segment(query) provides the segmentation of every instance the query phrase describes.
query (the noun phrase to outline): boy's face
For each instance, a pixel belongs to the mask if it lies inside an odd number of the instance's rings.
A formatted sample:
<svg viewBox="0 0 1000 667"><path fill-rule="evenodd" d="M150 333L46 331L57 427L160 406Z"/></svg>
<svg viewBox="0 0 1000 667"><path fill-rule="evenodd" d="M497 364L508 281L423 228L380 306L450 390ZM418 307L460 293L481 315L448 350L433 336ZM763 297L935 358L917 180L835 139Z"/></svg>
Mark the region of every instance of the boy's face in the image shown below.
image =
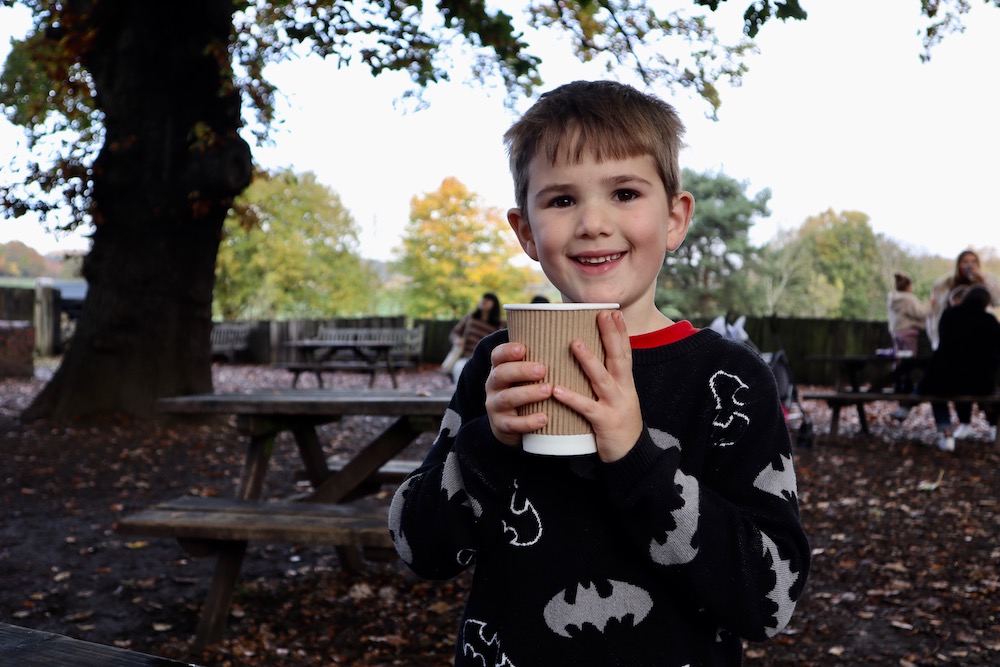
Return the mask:
<svg viewBox="0 0 1000 667"><path fill-rule="evenodd" d="M530 163L526 210L510 209L508 219L526 253L541 264L542 270L567 302L616 302L620 304L631 334L645 333L662 327L663 319L654 305L655 281L667 251L676 250L684 239L693 211L693 199L689 193L676 194L672 207L651 155L598 163L588 152L578 164L567 163L562 158L554 165L536 156Z"/></svg>

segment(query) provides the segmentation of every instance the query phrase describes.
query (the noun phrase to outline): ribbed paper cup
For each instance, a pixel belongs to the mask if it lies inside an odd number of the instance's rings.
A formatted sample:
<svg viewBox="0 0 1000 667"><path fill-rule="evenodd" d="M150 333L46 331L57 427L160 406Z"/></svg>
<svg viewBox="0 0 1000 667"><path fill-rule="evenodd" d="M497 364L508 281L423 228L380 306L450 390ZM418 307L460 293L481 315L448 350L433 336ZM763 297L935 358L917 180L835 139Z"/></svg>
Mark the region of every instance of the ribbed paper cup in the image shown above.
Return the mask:
<svg viewBox="0 0 1000 667"><path fill-rule="evenodd" d="M605 353L596 322L598 311L619 309L617 303L534 303L505 305L510 341L524 343L526 350L526 360L542 363L548 368L544 381L554 385L558 384L584 395L594 396L589 380L570 349L571 342L579 337L603 364ZM582 455L596 452L596 443L590 423L580 415L555 399L551 398L544 401L523 406L518 413L524 415L543 411L548 417L547 425L537 431L523 436L523 448L526 452L548 455Z"/></svg>

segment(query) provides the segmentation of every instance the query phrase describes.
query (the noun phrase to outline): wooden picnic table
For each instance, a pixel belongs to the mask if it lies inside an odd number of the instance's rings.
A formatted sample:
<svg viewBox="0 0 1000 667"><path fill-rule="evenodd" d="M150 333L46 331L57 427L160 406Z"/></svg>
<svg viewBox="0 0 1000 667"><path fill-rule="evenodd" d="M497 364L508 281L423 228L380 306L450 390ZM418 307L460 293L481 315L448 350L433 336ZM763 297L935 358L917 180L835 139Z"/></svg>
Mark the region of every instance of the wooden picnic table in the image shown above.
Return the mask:
<svg viewBox="0 0 1000 667"><path fill-rule="evenodd" d="M304 339L286 342L285 346L297 351L300 359L281 365L294 374L292 386L296 388L300 373L311 372L315 374L319 386L323 388L322 371L357 370L370 373L369 388L374 386L377 371L381 368L385 368L389 374L394 388L398 388L398 380L391 352L398 343L390 340L330 340L318 339ZM337 355L341 352L348 352L351 358L338 360Z"/></svg>
<svg viewBox="0 0 1000 667"><path fill-rule="evenodd" d="M883 378L894 378L898 375L907 374L924 367L928 361L929 357L915 356L900 356L869 354L859 355L816 355L806 357L806 361L816 363L833 363L836 369L834 391L850 391L857 392L862 391L866 380L866 371L872 366L881 368L890 367L890 371L879 375Z"/></svg>
<svg viewBox="0 0 1000 667"><path fill-rule="evenodd" d="M89 642L53 633L0 622L0 665L14 667L197 667L191 663L186 663L111 646Z"/></svg>
<svg viewBox="0 0 1000 667"><path fill-rule="evenodd" d="M128 535L153 535L177 538L195 553L210 550L216 554L216 567L194 640L196 647L202 648L221 639L248 540L326 543L337 545L345 566L351 568L361 565L347 548L368 547L391 548L385 512L345 504L377 490L394 458L422 433L438 431L451 394L383 390L355 391L277 389L243 393L206 394L160 399L157 410L172 415L233 415L247 450L235 498L185 498L162 504L118 521L116 531ZM311 489L289 503L260 499L276 436L285 431L292 433ZM393 416L390 426L361 446L351 458L331 467L315 427L350 415ZM417 461L401 468L412 470Z"/></svg>

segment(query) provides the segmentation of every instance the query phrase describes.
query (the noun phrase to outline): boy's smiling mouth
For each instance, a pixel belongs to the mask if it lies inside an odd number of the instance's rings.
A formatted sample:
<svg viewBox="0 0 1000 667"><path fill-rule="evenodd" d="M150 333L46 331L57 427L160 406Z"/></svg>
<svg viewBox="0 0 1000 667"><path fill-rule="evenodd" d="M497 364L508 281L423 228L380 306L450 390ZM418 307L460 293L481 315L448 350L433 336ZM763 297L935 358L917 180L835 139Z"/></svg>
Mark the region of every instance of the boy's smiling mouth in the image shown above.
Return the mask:
<svg viewBox="0 0 1000 667"><path fill-rule="evenodd" d="M624 254L622 251L608 255L592 256L578 256L573 258L575 262L591 265L597 265L615 261L621 258Z"/></svg>

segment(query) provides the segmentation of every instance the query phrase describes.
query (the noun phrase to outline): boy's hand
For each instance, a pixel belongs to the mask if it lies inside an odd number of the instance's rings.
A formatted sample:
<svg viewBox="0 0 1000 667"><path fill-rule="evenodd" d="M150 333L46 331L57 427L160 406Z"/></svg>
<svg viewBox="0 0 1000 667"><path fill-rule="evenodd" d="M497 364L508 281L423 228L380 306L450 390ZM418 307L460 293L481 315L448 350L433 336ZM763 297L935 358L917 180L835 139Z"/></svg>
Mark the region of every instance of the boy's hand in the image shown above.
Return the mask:
<svg viewBox="0 0 1000 667"><path fill-rule="evenodd" d="M523 434L537 430L546 424L547 416L541 412L521 417L517 412L518 407L548 398L553 390L548 383L540 382L547 370L543 364L524 361L525 351L524 345L519 343L506 343L498 346L492 351L491 358L492 369L485 383L486 397L485 406L494 436L507 446L520 447Z"/></svg>
<svg viewBox="0 0 1000 667"><path fill-rule="evenodd" d="M599 457L606 462L618 460L630 451L640 437L643 426L641 411L632 373L632 353L624 317L620 311L601 311L597 319L606 357L603 365L581 340L576 340L571 344L572 351L590 380L596 399L581 395L561 386L553 388L554 397L586 418L594 429Z"/></svg>

